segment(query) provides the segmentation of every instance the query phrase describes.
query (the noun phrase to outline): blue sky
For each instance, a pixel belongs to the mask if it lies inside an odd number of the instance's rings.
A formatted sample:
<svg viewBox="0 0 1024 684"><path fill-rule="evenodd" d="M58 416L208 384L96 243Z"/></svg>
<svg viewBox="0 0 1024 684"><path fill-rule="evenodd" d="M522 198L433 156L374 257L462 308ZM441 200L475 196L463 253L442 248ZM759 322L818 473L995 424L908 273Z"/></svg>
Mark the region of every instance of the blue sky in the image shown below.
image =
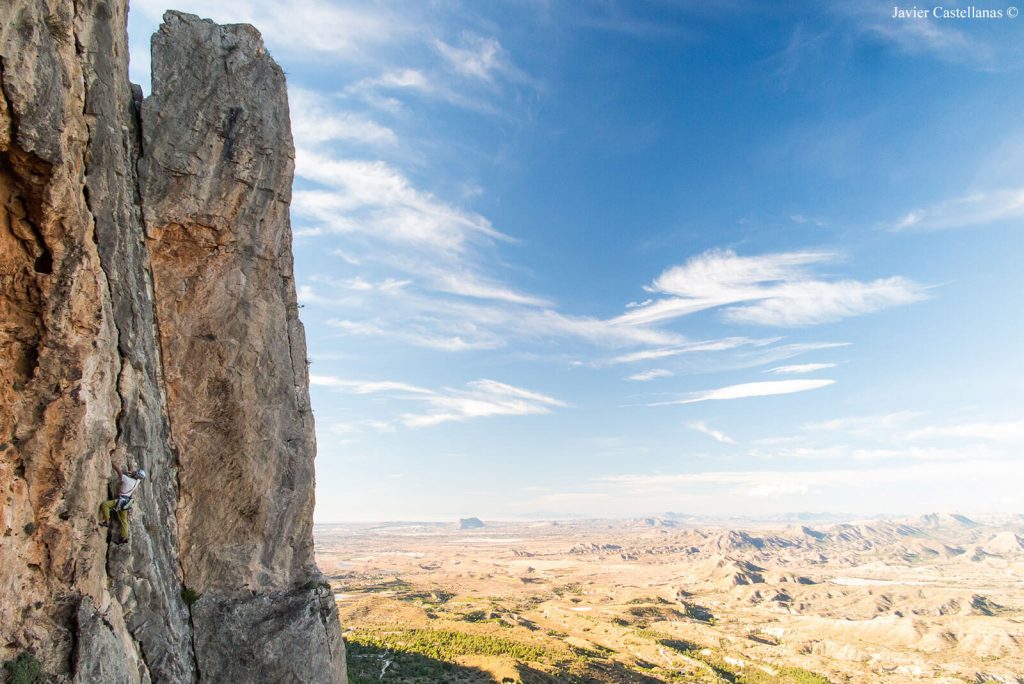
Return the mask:
<svg viewBox="0 0 1024 684"><path fill-rule="evenodd" d="M896 19L887 3L621 2L365 2L230 0L217 4L183 1L177 7L222 22L253 22L287 73L298 164L292 213L297 280L308 342L318 441L317 521L642 515L670 510L706 515L764 515L798 510L856 513L1024 511L1021 295L1024 291L1024 111L1022 18L981 19ZM148 40L165 6L152 0L135 0L129 22L133 78L148 87Z"/></svg>

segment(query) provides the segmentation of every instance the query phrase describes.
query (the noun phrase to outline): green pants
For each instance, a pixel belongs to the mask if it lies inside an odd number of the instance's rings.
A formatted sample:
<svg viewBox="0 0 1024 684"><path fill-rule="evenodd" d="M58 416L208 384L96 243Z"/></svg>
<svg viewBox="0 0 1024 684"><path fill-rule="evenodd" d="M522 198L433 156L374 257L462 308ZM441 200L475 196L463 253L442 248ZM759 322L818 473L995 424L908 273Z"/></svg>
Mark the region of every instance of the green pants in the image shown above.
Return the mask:
<svg viewBox="0 0 1024 684"><path fill-rule="evenodd" d="M121 538L127 541L130 535L127 510L118 510L116 514L120 524L120 530ZM109 523L111 511L117 506L117 499L109 500L102 503L100 508L104 523Z"/></svg>

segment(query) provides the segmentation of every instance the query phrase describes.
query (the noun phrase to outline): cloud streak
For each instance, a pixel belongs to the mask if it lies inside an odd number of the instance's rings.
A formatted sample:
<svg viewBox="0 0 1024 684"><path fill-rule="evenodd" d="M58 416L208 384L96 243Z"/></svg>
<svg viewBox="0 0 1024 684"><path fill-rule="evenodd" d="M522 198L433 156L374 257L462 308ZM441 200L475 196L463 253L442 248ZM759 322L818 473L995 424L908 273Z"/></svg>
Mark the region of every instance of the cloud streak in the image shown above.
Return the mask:
<svg viewBox="0 0 1024 684"><path fill-rule="evenodd" d="M433 426L448 422L495 416L518 416L550 413L552 408L568 406L564 402L546 395L492 380L483 379L468 383L468 389L463 391L449 390L429 396L426 400L432 409L423 413L406 413L400 418L405 425L413 428Z"/></svg>
<svg viewBox="0 0 1024 684"><path fill-rule="evenodd" d="M812 275L808 267L833 261L838 257L831 252L803 251L742 257L729 250L712 250L665 271L646 289L650 292L666 296L631 308L616 320L626 324L646 324L687 316L705 310L727 306L722 317L728 322L780 327L799 327L831 322L925 299L925 288L903 277L890 277L867 282L852 280L824 280Z"/></svg>
<svg viewBox="0 0 1024 684"><path fill-rule="evenodd" d="M326 186L330 190L305 190L294 192L292 211L326 231L338 233L361 233L387 241L425 250L451 258L465 251L468 242L483 240L510 240L507 236L496 230L487 219L477 214L458 209L440 200L430 193L419 190L397 169L383 161L366 161L335 159L307 149L296 150L296 174Z"/></svg>
<svg viewBox="0 0 1024 684"><path fill-rule="evenodd" d="M835 363L808 363L806 364L800 364L780 366L763 371L771 374L805 374L836 367Z"/></svg>
<svg viewBox="0 0 1024 684"><path fill-rule="evenodd" d="M627 377L628 380L643 382L651 381L658 378L669 377L674 375L672 371L662 368L658 368L636 373Z"/></svg>
<svg viewBox="0 0 1024 684"><path fill-rule="evenodd" d="M307 148L325 143L340 141L360 143L365 145L390 147L398 144L398 138L393 130L374 121L366 116L350 112L337 110L327 99L311 91L293 86L289 88L289 105L293 136L298 147Z"/></svg>
<svg viewBox="0 0 1024 684"><path fill-rule="evenodd" d="M681 399L663 402L651 403L647 406L661 406L687 404L707 401L728 400L789 394L813 390L821 388L834 384L836 380L826 379L814 380L786 380L745 383L693 393Z"/></svg>
<svg viewBox="0 0 1024 684"><path fill-rule="evenodd" d="M907 436L910 440L939 439L971 439L1024 445L1024 421L984 421L978 422L952 425L930 426L911 431Z"/></svg>
<svg viewBox="0 0 1024 684"><path fill-rule="evenodd" d="M688 424L689 428L708 436L720 443L733 445L736 443L734 439L722 432L709 427L706 421L696 421Z"/></svg>
<svg viewBox="0 0 1024 684"><path fill-rule="evenodd" d="M891 224L890 229L895 232L910 231L918 231L922 232L975 227L1002 221L1024 217L1024 187L1019 187L977 192L944 201L908 212L905 216Z"/></svg>
<svg viewBox="0 0 1024 684"><path fill-rule="evenodd" d="M482 379L468 382L465 389L442 388L435 390L399 381L383 380L360 380L321 375L311 375L309 384L357 395L380 394L399 401L409 401L427 405L425 411L403 412L397 420L387 421L366 419L358 423L382 431L392 431L396 422L410 428L430 427L448 422L459 422L477 418L497 416L517 416L547 414L553 409L568 407L567 403L547 395L490 379Z"/></svg>
<svg viewBox="0 0 1024 684"><path fill-rule="evenodd" d="M311 52L328 55L335 59L351 62L369 62L372 54L384 46L418 39L417 27L411 18L378 5L341 4L319 0L297 0L285 3L244 0L222 0L212 3L201 0L179 0L174 7L210 18L219 23L249 23L258 27L269 45L275 49L301 56ZM132 11L141 11L153 20L158 20L168 5L162 0L132 0Z"/></svg>
<svg viewBox="0 0 1024 684"><path fill-rule="evenodd" d="M999 458L987 458L978 460L938 461L883 465L875 467L807 470L760 470L712 471L685 473L612 475L596 478L593 482L618 496L641 495L650 497L653 493L683 489L720 487L736 495L757 497L761 496L807 494L830 488L868 488L880 486L898 486L911 483L918 487L923 482L943 482L948 486L954 486L965 478L973 480L983 477L1007 478L1011 481L1024 481L1024 468L1021 464Z"/></svg>

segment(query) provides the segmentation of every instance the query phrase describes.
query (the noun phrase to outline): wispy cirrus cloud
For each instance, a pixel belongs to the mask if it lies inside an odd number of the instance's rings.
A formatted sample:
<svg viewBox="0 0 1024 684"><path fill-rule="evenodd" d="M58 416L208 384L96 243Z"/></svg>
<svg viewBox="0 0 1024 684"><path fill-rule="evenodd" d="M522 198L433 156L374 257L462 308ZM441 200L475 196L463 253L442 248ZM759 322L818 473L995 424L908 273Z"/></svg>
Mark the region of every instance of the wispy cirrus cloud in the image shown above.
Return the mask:
<svg viewBox="0 0 1024 684"><path fill-rule="evenodd" d="M860 436L867 436L885 434L889 434L894 430L905 428L907 424L925 415L923 412L906 410L883 414L850 416L845 416L823 421L814 422L803 425L804 430L842 433Z"/></svg>
<svg viewBox="0 0 1024 684"><path fill-rule="evenodd" d="M462 46L455 46L438 39L434 39L434 46L457 73L485 81L493 81L499 72L507 72L513 69L508 58L499 41L492 37L486 37L464 31L461 37Z"/></svg>
<svg viewBox="0 0 1024 684"><path fill-rule="evenodd" d="M382 336L432 348L458 350L502 347L512 341L578 340L594 346L615 348L648 345L681 344L684 339L681 335L652 328L620 325L599 318L567 315L552 309L538 307L528 296L518 296L510 290L507 296L497 296L493 292L486 303L440 296L409 289L399 297L390 297L387 306L372 307L376 315L356 320L345 318L329 318L326 324L349 334ZM330 298L319 295L311 286L299 290L303 300L330 307ZM447 292L474 299L483 296L484 292L466 291L453 288ZM339 306L347 307L351 302L350 297L339 297Z"/></svg>
<svg viewBox="0 0 1024 684"><path fill-rule="evenodd" d="M918 428L909 432L907 438L913 440L938 439L975 440L998 442L1010 444L1024 444L1024 421L980 421L977 422L947 425L935 425Z"/></svg>
<svg viewBox="0 0 1024 684"><path fill-rule="evenodd" d="M396 392L418 394L433 394L432 390L401 382L393 381L377 381L345 379L332 376L310 375L310 386L323 386L357 394L391 393Z"/></svg>
<svg viewBox="0 0 1024 684"><path fill-rule="evenodd" d="M889 225L891 231L932 231L948 229L967 228L985 225L1005 220L1024 218L1024 187L1016 187L975 192L909 211L905 216Z"/></svg>
<svg viewBox="0 0 1024 684"><path fill-rule="evenodd" d="M497 38L464 31L450 42L437 38L427 39L435 60L423 60L415 67L393 65L377 75L364 77L345 88L344 94L360 98L373 107L386 111L397 112L405 108L403 101L395 98L402 96L414 96L443 102L454 107L501 119L508 119L512 112L496 103L504 96L518 96L525 92L541 89L543 85L516 66Z"/></svg>
<svg viewBox="0 0 1024 684"><path fill-rule="evenodd" d="M912 303L925 298L925 288L910 280L900 277L885 278L867 282L852 280L825 280L812 274L808 267L834 261L837 254L821 251L803 251L742 257L729 250L712 250L664 271L646 290L666 296L630 309L616 320L628 324L645 324L682 317L713 308L726 307L722 317L730 322L782 327L808 326L874 312L893 306Z"/></svg>
<svg viewBox="0 0 1024 684"><path fill-rule="evenodd" d="M732 445L736 443L734 439L723 432L709 427L706 421L695 421L687 424L689 428L704 434L721 443Z"/></svg>
<svg viewBox="0 0 1024 684"><path fill-rule="evenodd" d="M407 12L393 10L382 4L342 3L319 0L297 0L286 3L251 0L222 0L212 3L202 0L179 0L174 8L208 17L219 23L249 23L259 27L267 43L275 50L302 56L311 52L324 54L340 60L363 62L371 61L384 47L420 39L418 22ZM159 20L168 4L162 0L132 0L132 11L141 11L153 20Z"/></svg>
<svg viewBox="0 0 1024 684"><path fill-rule="evenodd" d="M372 146L395 146L398 142L398 137L392 129L378 123L365 115L339 109L320 94L292 85L289 89L289 104L293 136L298 147L307 148L325 143L338 141L359 143Z"/></svg>
<svg viewBox="0 0 1024 684"><path fill-rule="evenodd" d="M903 461L873 467L828 469L707 471L703 472L613 475L594 478L595 490L610 492L617 497L639 495L650 497L659 493L675 491L691 491L695 488L717 488L741 496L796 495L832 489L866 488L880 486L899 486L910 482L919 487L922 483L939 483L948 488L960 487L964 477L976 482L980 478L1006 478L1008 482L1024 484L1024 465L1001 458L962 458L958 460L932 460L907 463Z"/></svg>
<svg viewBox="0 0 1024 684"><path fill-rule="evenodd" d="M542 393L489 379L482 379L468 382L465 389L442 388L431 389L399 381L347 379L335 376L311 375L309 384L358 395L379 394L398 401L426 404L426 410L403 412L392 420L365 419L356 423L344 423L349 426L365 425L380 431L390 431L398 424L411 428L427 427L449 422L459 422L477 418L497 416L518 416L548 414L552 409L568 407L567 403Z"/></svg>
<svg viewBox="0 0 1024 684"><path fill-rule="evenodd" d="M672 371L662 368L658 368L636 373L627 377L628 380L643 382L647 382L658 378L669 377L675 375Z"/></svg>
<svg viewBox="0 0 1024 684"><path fill-rule="evenodd" d="M835 363L807 363L805 364L797 364L780 366L765 370L764 373L777 374L805 374L836 367Z"/></svg>
<svg viewBox="0 0 1024 684"><path fill-rule="evenodd" d="M300 190L293 194L293 211L300 217L308 220L317 228L298 232L306 235L324 231L339 233L361 233L390 242L418 248L453 257L464 250L468 242L476 240L510 240L482 216L457 208L440 200L430 193L417 189L400 170L383 161L365 161L333 158L304 148L296 151L296 175L324 185L329 190Z"/></svg>
<svg viewBox="0 0 1024 684"><path fill-rule="evenodd" d="M514 416L546 414L556 407L567 407L566 403L549 396L491 380L479 380L468 383L466 391L446 390L428 397L427 401L431 408L428 412L403 414L401 420L407 427L426 427L454 421L463 421L475 418L495 416Z"/></svg>
<svg viewBox="0 0 1024 684"><path fill-rule="evenodd" d="M1021 53L1018 41L1001 41L998 34L980 25L988 22L952 21L942 17L943 6L923 8L925 16L908 18L894 18L894 5L880 0L875 2L857 1L830 3L821 7L834 20L819 34L824 39L813 54L821 55L828 45L834 51L837 44L854 44L864 42L884 44L909 57L933 59L950 64L955 64L981 71L1009 70L1020 66ZM933 9L939 12L940 16L935 16Z"/></svg>
<svg viewBox="0 0 1024 684"><path fill-rule="evenodd" d="M651 403L647 406L660 406L686 404L718 400L728 400L789 394L819 389L834 384L836 380L826 379L807 380L787 380L744 383L705 391L695 392L675 400Z"/></svg>
<svg viewBox="0 0 1024 684"><path fill-rule="evenodd" d="M756 339L741 337L730 337L714 340L685 341L672 346L664 346L618 355L603 362L609 365L623 364L662 359L700 352L711 352L726 351L748 346L763 347L773 344L781 339L777 337Z"/></svg>

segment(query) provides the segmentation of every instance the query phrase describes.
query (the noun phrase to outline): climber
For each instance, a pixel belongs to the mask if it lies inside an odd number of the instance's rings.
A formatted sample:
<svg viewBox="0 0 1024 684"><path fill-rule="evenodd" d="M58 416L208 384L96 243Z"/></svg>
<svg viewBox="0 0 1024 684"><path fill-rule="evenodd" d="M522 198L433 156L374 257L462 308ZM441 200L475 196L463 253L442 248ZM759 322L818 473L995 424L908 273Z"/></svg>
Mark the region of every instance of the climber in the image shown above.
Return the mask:
<svg viewBox="0 0 1024 684"><path fill-rule="evenodd" d="M126 473L113 464L113 467L120 479L120 486L118 498L103 502L100 507L104 525L108 525L110 520L110 514L112 510L116 512L120 525L120 540L116 543L126 543L129 539L130 532L128 522L128 513L132 503L134 493L142 480L146 478L146 472L142 468Z"/></svg>

